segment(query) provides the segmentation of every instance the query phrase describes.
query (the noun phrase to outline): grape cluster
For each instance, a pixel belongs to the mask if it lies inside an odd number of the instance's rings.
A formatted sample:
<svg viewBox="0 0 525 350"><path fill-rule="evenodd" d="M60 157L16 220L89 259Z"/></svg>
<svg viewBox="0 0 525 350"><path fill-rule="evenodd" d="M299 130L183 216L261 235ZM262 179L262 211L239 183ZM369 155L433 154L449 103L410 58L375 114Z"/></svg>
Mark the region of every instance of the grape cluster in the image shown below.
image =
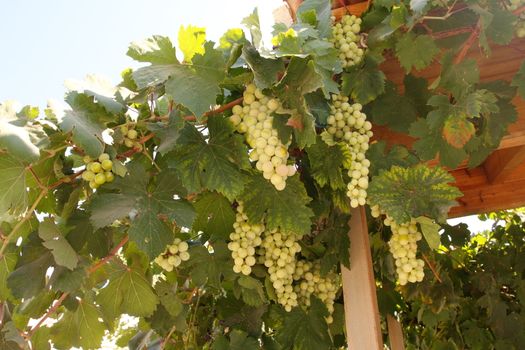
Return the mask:
<svg viewBox="0 0 525 350"><path fill-rule="evenodd" d="M178 238L176 238L172 244L166 247L166 250L162 254L155 258L155 262L166 271L171 272L175 268L179 266L183 261L189 261L190 255L188 251L189 246L188 243Z"/></svg>
<svg viewBox="0 0 525 350"><path fill-rule="evenodd" d="M522 12L522 13L518 15L518 20L516 24L515 33L516 31L516 36L520 38L524 38L525 36L525 12ZM514 11L523 6L525 6L525 0L510 0L510 4L507 10Z"/></svg>
<svg viewBox="0 0 525 350"><path fill-rule="evenodd" d="M297 262L295 271L293 278L296 283L294 289L299 296L299 302L304 305L310 306L310 297L312 294L321 300L325 304L330 315L326 318L326 322L330 325L333 321L332 314L334 310L334 304L337 292L340 286L340 279L338 274L331 272L324 276L321 276L320 269L320 265L319 261L313 262L302 260Z"/></svg>
<svg viewBox="0 0 525 350"><path fill-rule="evenodd" d="M273 128L273 118L271 114L281 108L281 103L276 99L267 97L253 84L248 84L243 95L243 106L238 105L232 108L233 113L230 119L240 133L244 133L248 144L252 149L250 153L250 159L256 162L256 168L263 173L264 178L270 181L278 191L285 189L287 177L295 175L296 169L294 165L286 165L289 157L288 148L290 142L283 144L279 138L277 130Z"/></svg>
<svg viewBox="0 0 525 350"><path fill-rule="evenodd" d="M369 147L369 142L372 135L372 124L366 120L366 115L361 111L362 107L359 103L349 104L349 97L338 95L332 95L331 113L327 121L327 133L324 138L327 143L343 142L349 150L349 154L351 162L348 167L348 175L351 179L347 186L347 195L350 199L351 207L355 208L366 203L370 162L366 157L365 154Z"/></svg>
<svg viewBox="0 0 525 350"><path fill-rule="evenodd" d="M297 242L299 238L296 234L285 234L275 229L273 230L264 232L262 244L258 252L259 256L259 262L265 265L268 269L271 281L275 290L278 302L289 312L294 307L298 305L298 297L296 293L293 289L293 277L295 270L296 260L295 255L302 249Z"/></svg>
<svg viewBox="0 0 525 350"><path fill-rule="evenodd" d="M142 149L142 144L137 140L138 136L138 132L135 129L135 125L132 123L128 123L120 126L120 131L124 138L124 145L129 148L134 148L140 150Z"/></svg>
<svg viewBox="0 0 525 350"><path fill-rule="evenodd" d="M416 258L417 250L417 241L422 240L422 235L418 230L415 219L411 219L409 223L397 224L391 217L387 216L384 220L384 224L392 229L392 236L389 242L389 247L395 261L396 269L398 280L400 285L406 285L408 282L413 283L422 281L424 277L424 261ZM371 208L371 216L378 217L382 214L378 206L375 206Z"/></svg>
<svg viewBox="0 0 525 350"><path fill-rule="evenodd" d="M332 41L336 49L340 51L339 55L343 68L354 66L362 60L364 52L363 48L359 47L360 45L361 37L359 33L361 29L361 19L353 15L344 15L340 22L334 24L332 30ZM335 21L334 16L331 20Z"/></svg>
<svg viewBox="0 0 525 350"><path fill-rule="evenodd" d="M84 157L83 160L86 165L86 169L82 174L82 179L89 182L89 186L93 189L95 189L107 182L112 182L114 179L114 175L112 171L113 163L110 159L110 157L107 153L103 153L98 157L98 161L94 161L91 157L87 156Z"/></svg>
<svg viewBox="0 0 525 350"><path fill-rule="evenodd" d="M233 271L236 273L241 273L248 276L252 270L252 266L256 265L255 248L261 245L262 241L261 236L265 228L263 224L252 224L248 223L248 217L243 211L243 207L242 202L238 204L235 223L233 225L234 231L230 235L231 242L228 243L228 247L231 252L234 263Z"/></svg>

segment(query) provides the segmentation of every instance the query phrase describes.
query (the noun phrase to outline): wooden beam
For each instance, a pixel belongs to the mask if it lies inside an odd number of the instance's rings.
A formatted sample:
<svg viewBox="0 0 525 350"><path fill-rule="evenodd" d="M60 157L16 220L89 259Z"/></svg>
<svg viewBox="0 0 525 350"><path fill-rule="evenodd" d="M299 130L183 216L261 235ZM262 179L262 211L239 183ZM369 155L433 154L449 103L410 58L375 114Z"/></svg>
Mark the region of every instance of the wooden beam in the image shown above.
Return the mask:
<svg viewBox="0 0 525 350"><path fill-rule="evenodd" d="M525 146L520 146L516 147L510 148L495 151L487 158L483 164L483 167L486 173L487 178L490 183L500 182L509 176L512 171L525 161Z"/></svg>
<svg viewBox="0 0 525 350"><path fill-rule="evenodd" d="M348 348L351 350L383 350L382 337L380 325L375 282L372 263L366 216L363 206L352 210L352 216L349 223L350 229L349 235L351 244L350 253L350 259L351 269L341 266L345 314L345 320Z"/></svg>
<svg viewBox="0 0 525 350"><path fill-rule="evenodd" d="M390 350L405 350L402 329L399 321L392 315L388 314L387 317L388 337L389 335Z"/></svg>

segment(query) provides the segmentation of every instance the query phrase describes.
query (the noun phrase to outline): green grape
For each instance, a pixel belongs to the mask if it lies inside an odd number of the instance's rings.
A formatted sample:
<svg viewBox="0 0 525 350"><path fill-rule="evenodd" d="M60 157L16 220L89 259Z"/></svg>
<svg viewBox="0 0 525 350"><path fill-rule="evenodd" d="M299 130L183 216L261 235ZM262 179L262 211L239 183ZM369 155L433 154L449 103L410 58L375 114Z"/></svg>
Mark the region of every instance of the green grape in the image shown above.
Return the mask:
<svg viewBox="0 0 525 350"><path fill-rule="evenodd" d="M351 67L361 62L364 54L364 49L360 47L361 43L360 26L362 22L361 19L353 15L346 15L342 17L341 21L334 24L332 30L332 36L331 40L335 47L340 52L339 55L343 68ZM331 19L335 21L335 18Z"/></svg>
<svg viewBox="0 0 525 350"><path fill-rule="evenodd" d="M176 238L172 244L167 246L163 253L156 257L154 261L162 268L168 272L172 272L174 268L178 267L181 263L190 259L190 255L188 251L189 247L188 243L178 238Z"/></svg>

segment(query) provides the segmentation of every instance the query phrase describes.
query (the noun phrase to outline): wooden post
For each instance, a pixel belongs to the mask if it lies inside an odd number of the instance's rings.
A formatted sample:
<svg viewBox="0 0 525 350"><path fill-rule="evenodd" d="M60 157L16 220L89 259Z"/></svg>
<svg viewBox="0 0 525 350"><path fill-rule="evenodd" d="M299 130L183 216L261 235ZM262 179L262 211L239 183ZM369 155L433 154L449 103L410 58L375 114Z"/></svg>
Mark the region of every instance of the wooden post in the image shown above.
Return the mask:
<svg viewBox="0 0 525 350"><path fill-rule="evenodd" d="M389 335L390 349L393 350L405 350L402 330L401 326L398 320L394 316L390 315L387 315L388 337Z"/></svg>
<svg viewBox="0 0 525 350"><path fill-rule="evenodd" d="M369 241L367 223L364 208L360 207L352 210L352 216L350 222L350 230L349 235L351 244L350 253L351 270L342 266L342 277L346 328L348 347L351 350L383 350L382 336L380 325L375 282L373 271Z"/></svg>

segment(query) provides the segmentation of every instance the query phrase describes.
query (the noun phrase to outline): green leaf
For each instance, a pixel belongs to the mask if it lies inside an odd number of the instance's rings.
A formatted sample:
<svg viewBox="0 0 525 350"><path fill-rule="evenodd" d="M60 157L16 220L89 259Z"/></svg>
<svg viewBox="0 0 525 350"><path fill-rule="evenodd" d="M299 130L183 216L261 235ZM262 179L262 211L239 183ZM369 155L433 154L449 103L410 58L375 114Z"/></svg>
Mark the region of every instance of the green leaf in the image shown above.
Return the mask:
<svg viewBox="0 0 525 350"><path fill-rule="evenodd" d="M196 285L204 285L206 284L217 289L221 289L221 282L223 278L231 279L235 274L233 271L233 262L231 258L230 253L225 243L221 241L218 241L212 244L213 252L210 252L205 246L195 246L190 249L190 259L187 264L191 270L190 276Z"/></svg>
<svg viewBox="0 0 525 350"><path fill-rule="evenodd" d="M266 301L266 296L264 291L263 284L258 280L249 276L241 276L237 281L240 287L240 291L242 295L243 300L246 304L250 306L257 307L262 306Z"/></svg>
<svg viewBox="0 0 525 350"><path fill-rule="evenodd" d="M518 94L522 97L521 98L525 99L525 61L523 61L520 67L520 68L516 74L513 78L511 85L517 87Z"/></svg>
<svg viewBox="0 0 525 350"><path fill-rule="evenodd" d="M261 46L262 38L262 33L261 33L259 17L257 8L254 8L252 14L244 18L241 23L249 30L251 35L252 43L257 48Z"/></svg>
<svg viewBox="0 0 525 350"><path fill-rule="evenodd" d="M396 90L395 85L388 83L386 92L370 103L371 108L369 113L374 124L383 125L387 125L391 130L407 133L411 123L417 119L418 113L413 101L407 97L399 95ZM396 108L392 108L395 104Z"/></svg>
<svg viewBox="0 0 525 350"><path fill-rule="evenodd" d="M172 96L175 101L183 105L187 108L200 120L201 116L216 104L216 96L221 93L220 84L225 77L225 62L221 52L213 48L213 42L207 42L204 47L206 51L202 54L195 54L192 61L193 65L173 65L170 77L165 85L165 90L167 94Z"/></svg>
<svg viewBox="0 0 525 350"><path fill-rule="evenodd" d="M169 115L169 123L161 123L161 122L153 124L154 123L148 124L148 129L153 132L156 136L160 138L160 142L158 145L157 151L163 155L172 150L175 146L181 130L184 125L184 120L182 115L179 110L173 110Z"/></svg>
<svg viewBox="0 0 525 350"><path fill-rule="evenodd" d="M368 190L368 198L371 205L378 205L399 224L409 221L411 217L427 216L440 221L444 221L450 208L456 204L454 199L461 196L461 192L456 188L448 184L455 180L447 171L439 167L430 168L422 164L409 168L394 166L388 171L383 171L377 176L373 178Z"/></svg>
<svg viewBox="0 0 525 350"><path fill-rule="evenodd" d="M223 34L219 40L219 47L222 49L229 49L236 44L242 44L247 43L243 30L239 28L233 28L229 29ZM236 62L232 62L232 64L234 63Z"/></svg>
<svg viewBox="0 0 525 350"><path fill-rule="evenodd" d="M0 212L8 212L19 213L26 209L28 205L28 194L26 190L27 186L26 177L26 166L21 162L8 154L0 154L0 173L2 174L0 177Z"/></svg>
<svg viewBox="0 0 525 350"><path fill-rule="evenodd" d="M421 14L427 5L429 1L427 0L410 0L410 6L411 10L418 14Z"/></svg>
<svg viewBox="0 0 525 350"><path fill-rule="evenodd" d="M50 252L46 252L38 251L37 256L31 261L27 262L19 260L15 270L8 276L7 283L8 287L16 298L29 298L35 296L44 288L46 281L46 272L53 262L53 258Z"/></svg>
<svg viewBox="0 0 525 350"><path fill-rule="evenodd" d="M39 237L44 240L43 245L50 250L57 265L66 267L70 270L74 270L77 266L79 260L77 254L63 235L59 228L52 219L48 218L40 223L39 228Z"/></svg>
<svg viewBox="0 0 525 350"><path fill-rule="evenodd" d="M510 43L514 36L515 25L517 17L511 12L506 10L500 9L494 9L492 12L493 16L492 20L485 30L486 35L495 43L501 45L505 45Z"/></svg>
<svg viewBox="0 0 525 350"><path fill-rule="evenodd" d="M9 300L13 301L14 298L7 284L7 278L14 270L18 259L18 255L14 249L14 247L10 245L4 253L0 260L0 300Z"/></svg>
<svg viewBox="0 0 525 350"><path fill-rule="evenodd" d="M107 226L117 219L127 216L133 211L133 216L130 228L128 233L131 240L136 242L139 248L148 254L149 258L154 258L164 250L167 244L173 243L173 235L171 229L159 216L165 216L170 220L174 220L179 226L190 228L195 216L194 208L186 201L182 199L175 200L174 196L180 194L180 188L177 177L169 170L160 173L155 184L151 186L147 183L149 179L144 168L136 163L128 163L129 174L123 178L118 178L110 185L121 193L97 193L90 204L91 216L90 220L95 228Z"/></svg>
<svg viewBox="0 0 525 350"><path fill-rule="evenodd" d="M231 123L222 117L216 116L208 120L209 137L208 141L194 126L187 125L183 128L174 151L170 153L169 163L177 172L185 187L189 192L196 192L204 188L221 193L232 201L243 189L248 177L240 169L248 169L250 166L247 154L248 154L242 135L236 134Z"/></svg>
<svg viewBox="0 0 525 350"><path fill-rule="evenodd" d="M125 267L119 264L110 265L109 284L98 292L96 300L101 307L104 315L111 320L123 313L125 313L133 316L146 317L152 314L155 310L159 301L158 297L154 292L150 282L137 270Z"/></svg>
<svg viewBox="0 0 525 350"><path fill-rule="evenodd" d="M416 36L410 32L402 36L401 37L396 44L396 55L401 65L408 74L413 69L420 70L428 66L433 60L435 56L439 53L439 49L432 38L427 35L420 35Z"/></svg>
<svg viewBox="0 0 525 350"><path fill-rule="evenodd" d="M133 71L132 76L134 81L139 89L143 89L147 87L154 86L161 84L167 81L174 71L178 65L172 64L168 65L154 65L143 67Z"/></svg>
<svg viewBox="0 0 525 350"><path fill-rule="evenodd" d="M70 92L76 92L93 98L93 102L102 106L107 112L116 114L125 110L125 106L123 103L116 101L115 96L119 91L108 80L101 76L94 74L88 74L84 80L79 81L67 80L65 84Z"/></svg>
<svg viewBox="0 0 525 350"><path fill-rule="evenodd" d="M451 92L459 100L462 96L462 95L470 91L473 84L479 83L479 69L477 63L474 59L468 59L456 64L453 61L453 54L446 54L442 60L442 71L441 76L439 79L439 86Z"/></svg>
<svg viewBox="0 0 525 350"><path fill-rule="evenodd" d="M350 241L348 233L350 229L348 225L349 217L345 215L337 215L324 230L319 233L315 240L316 242L319 240L326 243L326 249L321 259L321 274L324 275L331 271L337 270L339 265L343 265L350 269Z"/></svg>
<svg viewBox="0 0 525 350"><path fill-rule="evenodd" d="M241 194L240 199L244 205L245 211L250 221L254 223L259 223L265 218L268 230L279 228L285 232L289 232L302 235L310 232L311 219L313 212L307 205L310 201L303 184L297 175L287 178L286 188L281 191L276 190L272 184L261 176L253 176L247 185L245 191Z"/></svg>
<svg viewBox="0 0 525 350"><path fill-rule="evenodd" d="M240 330L234 330L229 333L229 341L225 336L221 336L216 339L213 344L212 350L256 350L260 349L259 343L257 339L249 337L246 333Z"/></svg>
<svg viewBox="0 0 525 350"><path fill-rule="evenodd" d="M142 62L149 62L153 64L178 64L178 61L176 57L176 51L168 37L156 35L142 41L132 43L127 51L127 55L137 61Z"/></svg>
<svg viewBox="0 0 525 350"><path fill-rule="evenodd" d="M424 216L420 216L415 219L421 228L421 231L430 248L436 250L440 247L440 236L439 232L440 228L441 228L439 224L435 223L434 220Z"/></svg>
<svg viewBox="0 0 525 350"><path fill-rule="evenodd" d="M328 185L333 189L337 189L346 188L346 184L343 178L343 162L345 161L345 157L341 149L344 145L329 146L318 137L316 143L307 148L308 157L310 162L311 173L314 178L321 187Z"/></svg>
<svg viewBox="0 0 525 350"><path fill-rule="evenodd" d="M314 10L316 15L317 25L318 30L321 37L326 38L331 37L332 26L330 16L331 18L331 5L329 1L323 0L307 0L302 2L298 9L296 14L298 18L303 14L310 11Z"/></svg>
<svg viewBox="0 0 525 350"><path fill-rule="evenodd" d="M81 347L84 349L99 349L106 329L105 325L99 320L100 316L100 312L94 304L83 298L78 304L78 308L74 311L66 312L60 321L53 325L51 329L51 338L55 347L59 349L69 349L73 347Z"/></svg>
<svg viewBox="0 0 525 350"><path fill-rule="evenodd" d="M371 161L370 173L372 177L384 170L389 170L394 165L406 167L413 165L419 162L416 156L410 153L406 147L399 145L393 145L387 152L387 143L384 141L380 141L370 145L370 147L367 153L367 159Z"/></svg>
<svg viewBox="0 0 525 350"><path fill-rule="evenodd" d="M183 306L182 302L176 294L177 290L177 284L171 284L163 280L159 280L155 285L155 291L159 298L161 303L166 309L170 314L171 316L176 317L183 311Z"/></svg>
<svg viewBox="0 0 525 350"><path fill-rule="evenodd" d="M342 79L342 92L344 95L348 95L356 102L363 104L367 104L385 91L385 75L371 59L365 59L365 63L363 67L356 67L348 72L343 74Z"/></svg>
<svg viewBox="0 0 525 350"><path fill-rule="evenodd" d="M194 205L197 215L193 225L193 229L195 232L202 231L209 236L212 241L218 239L228 239L229 235L233 230L232 226L235 221L235 213L229 201L225 197L218 193L212 192L207 192L198 198Z"/></svg>
<svg viewBox="0 0 525 350"><path fill-rule="evenodd" d="M205 28L188 25L185 29L183 25L180 27L178 35L178 42L180 50L184 53L184 62L191 62L192 58L197 54L204 54L205 50L204 48L204 44L206 40L206 32Z"/></svg>
<svg viewBox="0 0 525 350"><path fill-rule="evenodd" d="M253 72L254 76L254 82L259 89L263 89L268 88L275 84L278 80L280 72L281 74L285 69L283 61L279 59L262 58L254 46L250 45L244 45L242 51L242 55L248 65Z"/></svg>
<svg viewBox="0 0 525 350"><path fill-rule="evenodd" d="M282 329L278 330L277 339L284 349L303 350L310 350L329 349L333 346L327 327L325 319L328 315L325 305L317 298L311 296L311 306L308 312L303 311L301 308L297 307L283 316L284 320Z"/></svg>
<svg viewBox="0 0 525 350"><path fill-rule="evenodd" d="M20 123L16 115L16 113L9 104L5 103L0 105L0 149L4 149L15 159L29 163L38 159L40 155L39 148L33 143L34 141L33 135L36 130L35 128L28 125L19 125Z"/></svg>

